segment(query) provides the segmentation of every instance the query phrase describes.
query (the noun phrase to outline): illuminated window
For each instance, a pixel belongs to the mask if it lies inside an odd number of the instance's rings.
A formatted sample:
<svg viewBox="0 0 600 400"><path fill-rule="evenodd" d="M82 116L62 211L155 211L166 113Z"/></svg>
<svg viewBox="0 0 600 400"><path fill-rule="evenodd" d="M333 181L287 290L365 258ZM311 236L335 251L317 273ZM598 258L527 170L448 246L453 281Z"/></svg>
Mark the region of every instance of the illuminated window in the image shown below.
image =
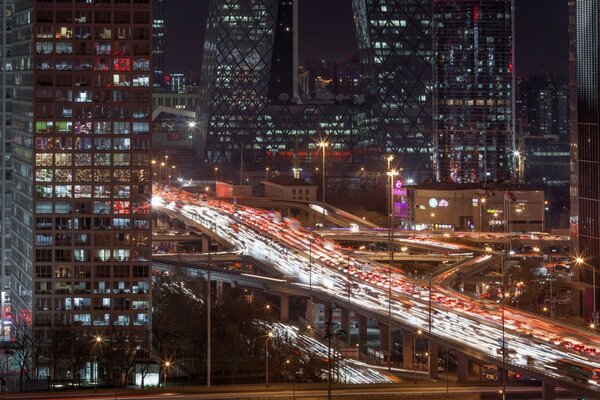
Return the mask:
<svg viewBox="0 0 600 400"><path fill-rule="evenodd" d="M36 185L36 197L39 198L52 198L52 185Z"/></svg>
<svg viewBox="0 0 600 400"><path fill-rule="evenodd" d="M91 182L92 180L92 170L90 169L79 169L75 171L75 181L78 182Z"/></svg>
<svg viewBox="0 0 600 400"><path fill-rule="evenodd" d="M59 153L55 154L55 165L58 166L71 166L72 164L72 155L68 153Z"/></svg>
<svg viewBox="0 0 600 400"><path fill-rule="evenodd" d="M110 198L111 196L110 185L97 185L95 186L94 187L94 197L97 198Z"/></svg>
<svg viewBox="0 0 600 400"><path fill-rule="evenodd" d="M53 132L54 128L54 123L51 121L36 121L35 129L35 133L38 134L48 134Z"/></svg>
<svg viewBox="0 0 600 400"><path fill-rule="evenodd" d="M52 182L53 178L53 170L51 169L40 169L36 170L36 181L39 182Z"/></svg>
<svg viewBox="0 0 600 400"><path fill-rule="evenodd" d="M72 196L72 186L70 185L55 185L54 189L55 191L55 197L60 198L71 198Z"/></svg>
<svg viewBox="0 0 600 400"><path fill-rule="evenodd" d="M130 186L115 186L115 197L118 198L129 198L130 196Z"/></svg>
<svg viewBox="0 0 600 400"><path fill-rule="evenodd" d="M118 166L129 166L130 164L130 156L129 154L125 154L119 153L121 154L113 154L113 165Z"/></svg>
<svg viewBox="0 0 600 400"><path fill-rule="evenodd" d="M86 154L78 153L76 154L75 155L75 165L78 166L91 166L92 164L91 158L91 154Z"/></svg>
<svg viewBox="0 0 600 400"><path fill-rule="evenodd" d="M106 169L96 169L93 171L94 175L94 181L97 182L110 182L112 179L111 171Z"/></svg>
<svg viewBox="0 0 600 400"><path fill-rule="evenodd" d="M55 181L58 183L68 183L72 182L72 171L69 169L56 169L55 172Z"/></svg>
<svg viewBox="0 0 600 400"><path fill-rule="evenodd" d="M110 134L111 132L111 123L109 122L96 122L95 131L96 134Z"/></svg>
<svg viewBox="0 0 600 400"><path fill-rule="evenodd" d="M101 153L99 154L94 154L94 165L97 166L110 166L110 154L108 153Z"/></svg>
<svg viewBox="0 0 600 400"><path fill-rule="evenodd" d="M131 59L129 58L115 58L113 61L113 70L116 71L131 71Z"/></svg>
<svg viewBox="0 0 600 400"><path fill-rule="evenodd" d="M74 188L75 198L91 198L92 196L92 187L89 185L75 185Z"/></svg>

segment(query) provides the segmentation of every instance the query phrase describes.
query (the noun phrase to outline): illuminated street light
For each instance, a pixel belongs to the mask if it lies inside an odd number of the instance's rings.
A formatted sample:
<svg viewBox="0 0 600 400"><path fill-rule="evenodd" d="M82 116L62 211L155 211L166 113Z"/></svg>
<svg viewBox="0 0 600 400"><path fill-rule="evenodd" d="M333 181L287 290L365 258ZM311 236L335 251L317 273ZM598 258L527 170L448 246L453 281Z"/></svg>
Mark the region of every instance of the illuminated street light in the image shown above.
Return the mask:
<svg viewBox="0 0 600 400"><path fill-rule="evenodd" d="M265 346L265 379L266 387L269 387L269 365L268 360L269 356L268 345L269 339L273 338L273 333L269 332L266 339Z"/></svg>
<svg viewBox="0 0 600 400"><path fill-rule="evenodd" d="M163 363L164 385L163 383L164 388L167 388L167 378L168 370L171 366L172 365L170 361L168 361L168 360Z"/></svg>

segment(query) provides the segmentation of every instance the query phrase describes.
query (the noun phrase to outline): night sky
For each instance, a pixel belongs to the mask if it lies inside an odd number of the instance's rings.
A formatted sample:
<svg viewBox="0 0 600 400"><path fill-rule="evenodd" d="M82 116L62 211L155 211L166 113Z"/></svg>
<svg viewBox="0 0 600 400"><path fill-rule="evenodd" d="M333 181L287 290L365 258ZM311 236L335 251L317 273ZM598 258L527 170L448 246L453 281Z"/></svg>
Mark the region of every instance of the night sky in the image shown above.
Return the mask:
<svg viewBox="0 0 600 400"><path fill-rule="evenodd" d="M566 0L516 0L516 70L518 75L525 76L543 71L555 73L567 77L568 46L568 13ZM300 61L323 59L336 60L344 59L356 52L351 4L351 0L299 0L300 18ZM202 45L208 0L167 0L166 23L167 34L166 55L166 71L192 73L197 76L200 68Z"/></svg>

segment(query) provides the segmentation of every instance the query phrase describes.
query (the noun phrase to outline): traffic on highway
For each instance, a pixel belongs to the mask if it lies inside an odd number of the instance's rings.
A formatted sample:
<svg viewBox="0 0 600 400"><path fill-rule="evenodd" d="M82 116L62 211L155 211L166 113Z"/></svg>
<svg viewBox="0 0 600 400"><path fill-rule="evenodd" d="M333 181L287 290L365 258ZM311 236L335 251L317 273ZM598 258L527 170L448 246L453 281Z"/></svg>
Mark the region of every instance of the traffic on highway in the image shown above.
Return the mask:
<svg viewBox="0 0 600 400"><path fill-rule="evenodd" d="M278 270L290 281L312 292L355 305L359 308L368 309L382 317L388 316L388 289L391 285L392 299L391 307L393 319L416 330L422 330L449 342L459 344L496 360L502 360L502 322L505 326L505 355L507 363L538 376L547 376L571 382L576 381L588 388L600 391L600 337L594 332L559 324L522 311L505 308L503 322L501 305L483 300L475 300L440 285L444 279L437 280L431 290L420 282L412 280L396 269L392 271L385 265L349 254L337 243L309 232L292 219L282 218L279 214L216 200L198 200L196 195L177 190L155 188L152 204L155 208L167 210L192 223L211 231L245 254L270 265ZM475 265L486 261L492 256L483 254L468 260ZM459 249L452 244L436 242L450 249ZM432 307L430 321L429 303Z"/></svg>

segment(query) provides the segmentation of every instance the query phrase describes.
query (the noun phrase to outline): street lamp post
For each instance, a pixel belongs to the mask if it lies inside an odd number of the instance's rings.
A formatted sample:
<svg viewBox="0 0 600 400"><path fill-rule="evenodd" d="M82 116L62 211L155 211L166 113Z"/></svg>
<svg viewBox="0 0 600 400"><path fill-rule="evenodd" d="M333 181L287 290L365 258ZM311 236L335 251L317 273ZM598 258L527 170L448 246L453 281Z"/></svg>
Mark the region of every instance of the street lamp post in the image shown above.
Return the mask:
<svg viewBox="0 0 600 400"><path fill-rule="evenodd" d="M592 307L592 314L590 320L590 328L593 329L595 328L597 323L596 318L596 293L597 289L596 282L596 272L593 266L588 266L585 262L584 258L580 256L576 256L575 261L576 265L580 267L585 266L589 268L592 274L592 286L593 294L592 298L593 302Z"/></svg>
<svg viewBox="0 0 600 400"><path fill-rule="evenodd" d="M322 204L322 211L323 225L323 229L325 226L325 202L326 196L325 198L326 186L326 149L329 143L323 140L318 143L318 146L322 148Z"/></svg>
<svg viewBox="0 0 600 400"><path fill-rule="evenodd" d="M269 332L266 339L265 346L265 381L267 389L269 386L269 361L268 363L269 355L268 347L269 339L273 338L273 333Z"/></svg>
<svg viewBox="0 0 600 400"><path fill-rule="evenodd" d="M164 383L163 385L166 390L167 387L167 377L168 369L171 365L170 361L166 361L163 365Z"/></svg>
<svg viewBox="0 0 600 400"><path fill-rule="evenodd" d="M435 216L435 213L431 213L430 215L431 219L431 229L432 231L435 230L434 220Z"/></svg>
<svg viewBox="0 0 600 400"><path fill-rule="evenodd" d="M97 346L101 346L103 342L103 337L101 336L95 336L94 338L93 349L93 360L91 371L91 377L93 381L94 385L94 392L97 392L97 377L99 370L99 366L97 360L98 360L97 353Z"/></svg>
<svg viewBox="0 0 600 400"><path fill-rule="evenodd" d="M390 169L387 173L389 177L389 185L390 189L389 194L389 215L388 220L389 224L388 237L389 238L388 245L389 255L388 278L388 353L388 370L391 370L391 366L392 320L392 266L394 258L394 235L393 231L394 227L393 190L393 181L395 176L399 175L398 171L394 169ZM388 163L391 161L390 156L388 159Z"/></svg>
<svg viewBox="0 0 600 400"><path fill-rule="evenodd" d="M485 199L484 197L480 199L479 212L479 239L481 236L481 234L483 230L482 221L482 209L484 206L486 202L486 197Z"/></svg>

